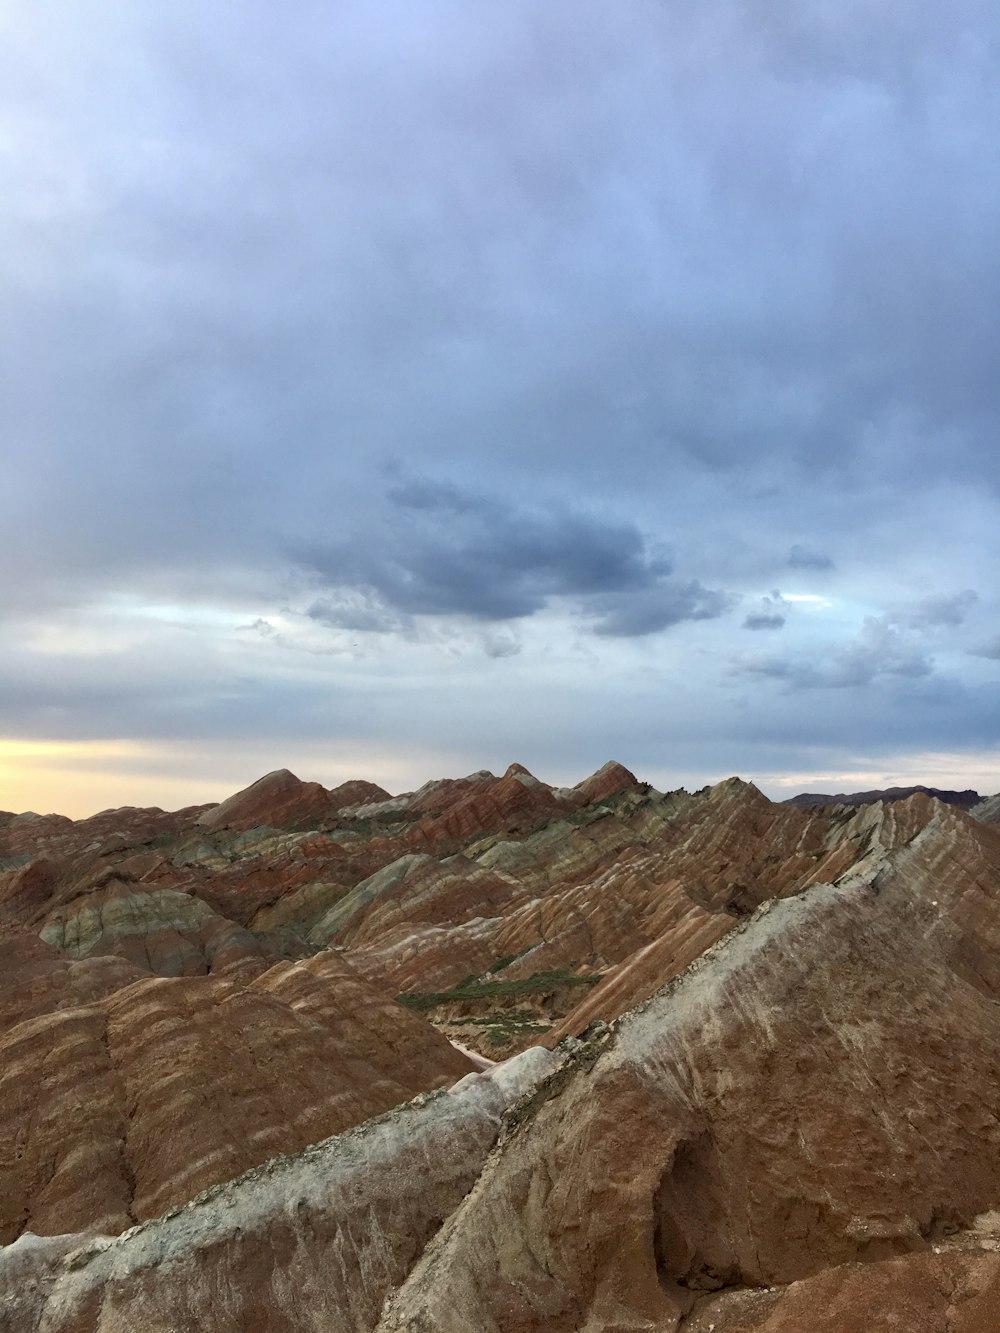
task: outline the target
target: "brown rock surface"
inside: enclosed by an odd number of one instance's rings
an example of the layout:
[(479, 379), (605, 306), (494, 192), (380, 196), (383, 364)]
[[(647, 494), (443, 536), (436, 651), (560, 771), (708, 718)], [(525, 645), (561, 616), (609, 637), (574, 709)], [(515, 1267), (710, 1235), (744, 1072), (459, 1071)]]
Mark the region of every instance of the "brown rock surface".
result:
[(26, 1020), (61, 1009), (88, 1004), (147, 976), (144, 971), (119, 958), (102, 956), (76, 961), (30, 932), (13, 927), (0, 927), (0, 1034)]
[[(988, 1222), (1000, 1191), (1000, 832), (920, 793), (898, 803), (810, 811), (773, 804), (737, 778), (696, 793), (659, 794), (613, 763), (571, 789), (552, 789), (517, 764), (391, 796), (368, 783), (328, 790), (281, 770), (208, 811), (109, 810), (85, 822), (33, 816), (0, 817), (0, 1246), (0, 1329), (97, 1333), (194, 1328), (462, 1333), (667, 1333), (851, 1333), (862, 1328), (978, 1333), (996, 1329), (998, 1229)], [(491, 1058), (545, 1038), (523, 1060), (371, 1122), (370, 1118), (471, 1068), (442, 1032)], [(510, 1109), (493, 1155), (503, 1108), (545, 1068), (552, 1078)], [(127, 1230), (110, 1244), (92, 1234)]]
[(387, 1293), (402, 1282), (428, 1240), (472, 1186), (496, 1138), (504, 1109), (556, 1063), (545, 1051), (533, 1050), (509, 1065), (467, 1077), (450, 1090), (416, 1102), (288, 1158), (279, 1158), (111, 1241), (104, 1237), (25, 1237), (0, 1253), (0, 1328), (6, 1333), (120, 1333), (124, 1330), (157, 1333), (209, 1329), (214, 1333), (290, 1333), (294, 1330), (352, 1333), (373, 1327)]
[(657, 996), (625, 1017), (605, 1043), (583, 1047), (574, 1073), (555, 1079), (509, 1129), (472, 1193), (445, 1225), (385, 1314), (378, 1328), (499, 1331), (672, 1328), (697, 1293), (719, 1287), (784, 1285), (836, 1265), (922, 1251), (937, 1233), (965, 1225), (1000, 1199), (1000, 992), (999, 838), (939, 804), (913, 840), (882, 856), (869, 872), (765, 906)]
[(454, 1081), (473, 1066), (426, 1023), (377, 993), (337, 955), (323, 954), (304, 963), (279, 963), (248, 986), (217, 977), (140, 980), (84, 1005), (57, 1008), (10, 1025), (0, 1040), (0, 1122), (5, 1128), (8, 1155), (0, 1161), (0, 1243), (9, 1243), (25, 1230), (46, 1234), (88, 1229), (119, 1231), (279, 1153), (289, 1153), (376, 1114), (426, 1089)]
[[(916, 830), (932, 809), (928, 801), (825, 818), (769, 803), (753, 786), (733, 779), (693, 796), (629, 789), (613, 806), (565, 814), (517, 840), (504, 833), (440, 863), (409, 857), (378, 873), (371, 884), (392, 886), (384, 908), (368, 907), (362, 930), (321, 931), (315, 938), (345, 944), (363, 972), (400, 991), (440, 991), (477, 975), (485, 989), (479, 1006), (466, 1009), (469, 1022), (463, 1031), (454, 1024), (459, 1015), (450, 999), (426, 1011), (451, 1034), (488, 1055), (518, 1047), (503, 1010), (510, 1010), (510, 983), (522, 984), (518, 1000), (524, 1027), (522, 1045), (538, 1039), (538, 1025), (553, 1026), (552, 1040), (581, 1031), (595, 1017), (609, 1021), (652, 993), (767, 898), (795, 893), (811, 883), (834, 877)], [(475, 885), (484, 868), (522, 891), (507, 890), (506, 903), (485, 901)], [(552, 988), (553, 974), (604, 976), (593, 992)], [(500, 1021), (492, 1031), (485, 1021), (492, 992)], [(335, 906), (327, 922), (341, 920), (351, 896)], [(535, 1000), (525, 983), (539, 977)], [(364, 884), (354, 892), (368, 900), (371, 890)], [(449, 892), (435, 895), (436, 875)], [(567, 1013), (563, 1000), (579, 1008)]]
[(57, 859), (66, 855), (90, 854), (120, 849), (173, 833), (188, 826), (209, 807), (193, 806), (174, 812), (165, 812), (157, 808), (124, 807), (104, 811), (87, 819), (73, 821), (61, 815), (19, 816), (0, 830), (0, 863), (9, 858), (49, 856)]
[(518, 765), (512, 765), (502, 778), (475, 784), (472, 790), (450, 803), (438, 815), (420, 820), (405, 835), (406, 844), (415, 848), (441, 851), (453, 849), (464, 842), (496, 832), (524, 834), (547, 822), (555, 813), (563, 811), (561, 804), (550, 788), (536, 779)]
[(745, 1290), (699, 1301), (695, 1311), (680, 1324), (681, 1333), (905, 1333), (994, 1333), (1000, 1326), (1000, 1256), (994, 1251), (951, 1251), (944, 1253), (923, 1253), (881, 1262), (838, 1266), (784, 1288)]
[(629, 770), (615, 761), (609, 761), (596, 772), (576, 785), (574, 791), (588, 802), (599, 802), (610, 796), (638, 785), (638, 780)]
[(203, 828), (246, 830), (259, 826), (287, 829), (314, 827), (336, 816), (338, 810), (359, 802), (386, 798), (388, 793), (371, 783), (351, 782), (329, 791), (316, 782), (303, 782), (286, 768), (270, 773), (199, 816), (197, 823)]

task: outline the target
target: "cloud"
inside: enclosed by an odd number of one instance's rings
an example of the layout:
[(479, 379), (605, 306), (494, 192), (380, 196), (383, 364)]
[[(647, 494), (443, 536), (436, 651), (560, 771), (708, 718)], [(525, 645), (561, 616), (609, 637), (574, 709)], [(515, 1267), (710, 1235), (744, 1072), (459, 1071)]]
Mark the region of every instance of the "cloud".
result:
[(487, 656), (494, 659), (501, 659), (515, 656), (521, 653), (522, 645), (513, 635), (503, 632), (496, 632), (483, 635), (483, 649)]
[(817, 658), (792, 653), (780, 655), (766, 654), (740, 656), (733, 665), (737, 674), (764, 677), (785, 681), (793, 690), (858, 688), (870, 685), (879, 678), (892, 677), (914, 679), (930, 675), (934, 664), (905, 634), (886, 617), (867, 616), (864, 620), (860, 631), (831, 652), (824, 652)]
[(792, 546), (789, 552), (787, 563), (789, 567), (794, 569), (825, 570), (830, 570), (834, 568), (834, 562), (828, 555), (805, 546), (797, 544)]
[(685, 621), (709, 620), (722, 616), (734, 603), (734, 598), (724, 591), (705, 588), (698, 580), (687, 581), (664, 579), (652, 586), (615, 597), (602, 596), (593, 599), (585, 613), (599, 617), (593, 631), (599, 636), (629, 638), (653, 634)]
[(974, 647), (968, 650), (971, 655), (992, 660), (1000, 660), (1000, 635), (991, 640), (981, 643)]
[[(5, 519), (3, 710), (9, 726), (131, 735), (291, 736), (380, 728), (430, 747), (450, 727), (477, 768), (494, 734), (588, 763), (578, 733), (584, 715), (610, 751), (662, 752), (685, 727), (688, 762), (705, 753), (728, 772), (741, 717), (758, 745), (802, 749), (849, 728), (855, 745), (983, 743), (996, 702), (979, 683), (1000, 615), (1000, 381), (994, 364), (1000, 329), (997, 6), (962, 0), (944, 12), (710, 0), (691, 8), (637, 0), (626, 16), (599, 0), (512, 0), (485, 13), (452, 1), (304, 4), (289, 17), (250, 0), (236, 42), (226, 13), (203, 3), (62, 6), (41, 0), (17, 8), (0, 43), (0, 273)], [(178, 631), (147, 617), (150, 602), (270, 623), (274, 632)], [(724, 663), (784, 614), (780, 645), (734, 677)], [(758, 607), (759, 590), (791, 578), (820, 604)], [(654, 690), (639, 638), (671, 627), (677, 655), (664, 654)], [(816, 717), (814, 688), (852, 689), (850, 717)], [(855, 608), (894, 608), (852, 633)], [(501, 717), (491, 694), (501, 675), (512, 692)], [(131, 611), (106, 623), (100, 611), (128, 596)]]
[[(931, 676), (935, 665), (927, 653), (928, 640), (932, 641), (937, 630), (959, 628), (979, 599), (975, 591), (967, 589), (953, 593), (937, 594), (897, 606), (879, 615), (866, 616), (856, 635), (835, 645), (819, 642), (809, 651), (800, 650), (781, 654), (740, 654), (732, 661), (734, 674), (783, 680), (794, 690), (864, 687), (890, 677), (914, 679)], [(787, 605), (777, 589), (762, 601), (759, 611), (750, 613), (742, 623), (745, 629), (782, 628), (785, 619), (777, 608)]]
[(769, 630), (777, 630), (783, 628), (786, 622), (786, 612), (787, 605), (779, 590), (775, 590), (770, 594), (761, 599), (757, 610), (748, 613), (743, 622), (743, 628), (754, 631)]
[(759, 612), (748, 614), (743, 623), (743, 628), (756, 631), (763, 630), (775, 630), (780, 629), (785, 625), (786, 617), (781, 614)]
[(506, 621), (534, 615), (554, 599), (570, 599), (596, 620), (596, 634), (633, 637), (652, 633), (679, 622), (719, 616), (728, 607), (730, 598), (695, 581), (670, 578), (672, 566), (664, 547), (645, 536), (634, 523), (617, 521), (570, 506), (525, 506), (444, 483), (413, 479), (388, 491), (390, 513), (382, 526), (331, 541), (298, 547), (297, 558), (338, 594), (336, 599), (322, 598), (309, 609), (309, 616), (333, 627), (381, 630), (398, 628), (403, 617), (463, 616), (485, 621)]
[(347, 591), (335, 598), (329, 597), (315, 601), (307, 609), (305, 613), (310, 619), (329, 628), (361, 633), (381, 633), (396, 632), (409, 628), (412, 623), (412, 619), (395, 611), (373, 598), (366, 598), (360, 594)]
[(940, 627), (958, 627), (964, 622), (970, 610), (980, 599), (974, 590), (966, 589), (954, 593), (927, 597), (897, 612), (897, 616), (913, 627), (921, 629), (932, 629)]

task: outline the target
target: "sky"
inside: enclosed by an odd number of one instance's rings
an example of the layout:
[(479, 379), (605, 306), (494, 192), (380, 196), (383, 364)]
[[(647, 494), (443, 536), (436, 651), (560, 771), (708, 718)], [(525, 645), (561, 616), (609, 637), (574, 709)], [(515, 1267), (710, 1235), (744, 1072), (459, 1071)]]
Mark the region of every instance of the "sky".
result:
[(215, 801), (278, 766), (327, 784), (362, 776), (397, 792), (437, 777), (521, 762), (549, 782), (575, 782), (612, 757), (659, 787), (697, 787), (737, 772), (774, 796), (905, 783), (1000, 789), (1000, 10), (991, 0), (871, 5), (848, 0), (703, 0), (696, 6), (598, 0), (341, 0), (319, 3), (0, 0), (0, 453), (5, 541), (0, 589), (0, 808), (85, 815), (107, 806)]

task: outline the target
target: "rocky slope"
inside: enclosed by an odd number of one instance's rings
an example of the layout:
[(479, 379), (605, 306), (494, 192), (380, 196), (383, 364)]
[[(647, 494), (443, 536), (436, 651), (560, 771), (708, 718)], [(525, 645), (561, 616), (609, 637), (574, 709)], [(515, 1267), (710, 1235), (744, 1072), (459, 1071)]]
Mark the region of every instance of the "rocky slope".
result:
[(880, 855), (867, 871), (767, 904), (664, 989), (583, 1048), (512, 1122), (474, 1189), (440, 1231), (386, 1311), (378, 1329), (572, 1330), (674, 1328), (713, 1289), (779, 1288), (851, 1262), (927, 1253), (939, 1237), (969, 1227), (1000, 1198), (1000, 915), (1000, 840), (938, 804), (915, 837)]
[(80, 979), (83, 964), (42, 957), (46, 970), (40, 985), (38, 944), (18, 950), (16, 942), (6, 950), (8, 995), (32, 994), (28, 1017), (5, 1006), (11, 1023), (0, 1036), (0, 1117), (9, 1153), (0, 1162), (0, 1245), (27, 1231), (46, 1234), (87, 1229), (118, 1232), (279, 1153), (290, 1153), (410, 1098), (420, 1090), (453, 1082), (473, 1065), (426, 1024), (372, 989), (339, 954), (326, 954), (301, 963), (278, 963), (247, 985), (223, 977), (151, 978), (103, 958), (99, 974)]
[(985, 798), (970, 809), (969, 813), (974, 818), (982, 822), (990, 824), (1000, 824), (1000, 793), (991, 797)]
[(446, 1092), (417, 1099), (397, 1111), (290, 1157), (277, 1159), (117, 1237), (57, 1236), (48, 1241), (26, 1235), (0, 1253), (0, 1328), (105, 1333), (124, 1329), (155, 1333), (211, 1328), (214, 1333), (248, 1333), (252, 1330), (324, 1329), (324, 1333), (347, 1333), (374, 1326), (387, 1293), (404, 1280), (430, 1236), (469, 1190), (498, 1135), (504, 1110), (556, 1064), (546, 1051), (535, 1049), (491, 1073), (469, 1075)]
[(1000, 831), (920, 792), (899, 802), (807, 810), (773, 803), (736, 778), (698, 792), (659, 793), (614, 763), (572, 788), (549, 788), (517, 764), (393, 796), (362, 782), (330, 791), (279, 770), (219, 805), (176, 812), (120, 810), (75, 823), (53, 816), (0, 819), (0, 1192), (0, 1329), (117, 1333), (120, 1329), (401, 1330), (775, 1333), (896, 1328), (981, 1332), (1000, 1327)]

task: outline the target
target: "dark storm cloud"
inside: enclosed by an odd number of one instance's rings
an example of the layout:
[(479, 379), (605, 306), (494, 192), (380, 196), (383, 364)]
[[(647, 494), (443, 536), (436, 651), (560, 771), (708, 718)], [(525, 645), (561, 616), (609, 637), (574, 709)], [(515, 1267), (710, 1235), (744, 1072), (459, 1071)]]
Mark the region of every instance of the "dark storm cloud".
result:
[(639, 637), (655, 633), (686, 621), (710, 620), (722, 616), (733, 604), (734, 598), (725, 592), (704, 587), (700, 582), (669, 579), (662, 579), (654, 585), (615, 597), (605, 594), (595, 598), (587, 608), (587, 613), (599, 617), (593, 629), (596, 635), (607, 637)]
[[(731, 599), (696, 582), (671, 579), (672, 566), (665, 549), (650, 541), (636, 526), (564, 506), (545, 509), (517, 505), (448, 484), (412, 480), (389, 491), (390, 517), (382, 527), (300, 550), (299, 560), (349, 599), (346, 604), (322, 598), (312, 606), (308, 615), (335, 628), (370, 630), (399, 627), (399, 617), (463, 615), (486, 621), (505, 621), (533, 615), (555, 598), (571, 599), (596, 619), (596, 634), (629, 637), (653, 633), (683, 621), (719, 616)], [(367, 603), (357, 605), (358, 595), (369, 597)]]
[(971, 655), (993, 660), (1000, 660), (1000, 635), (990, 641), (982, 643), (974, 647), (969, 649)]

